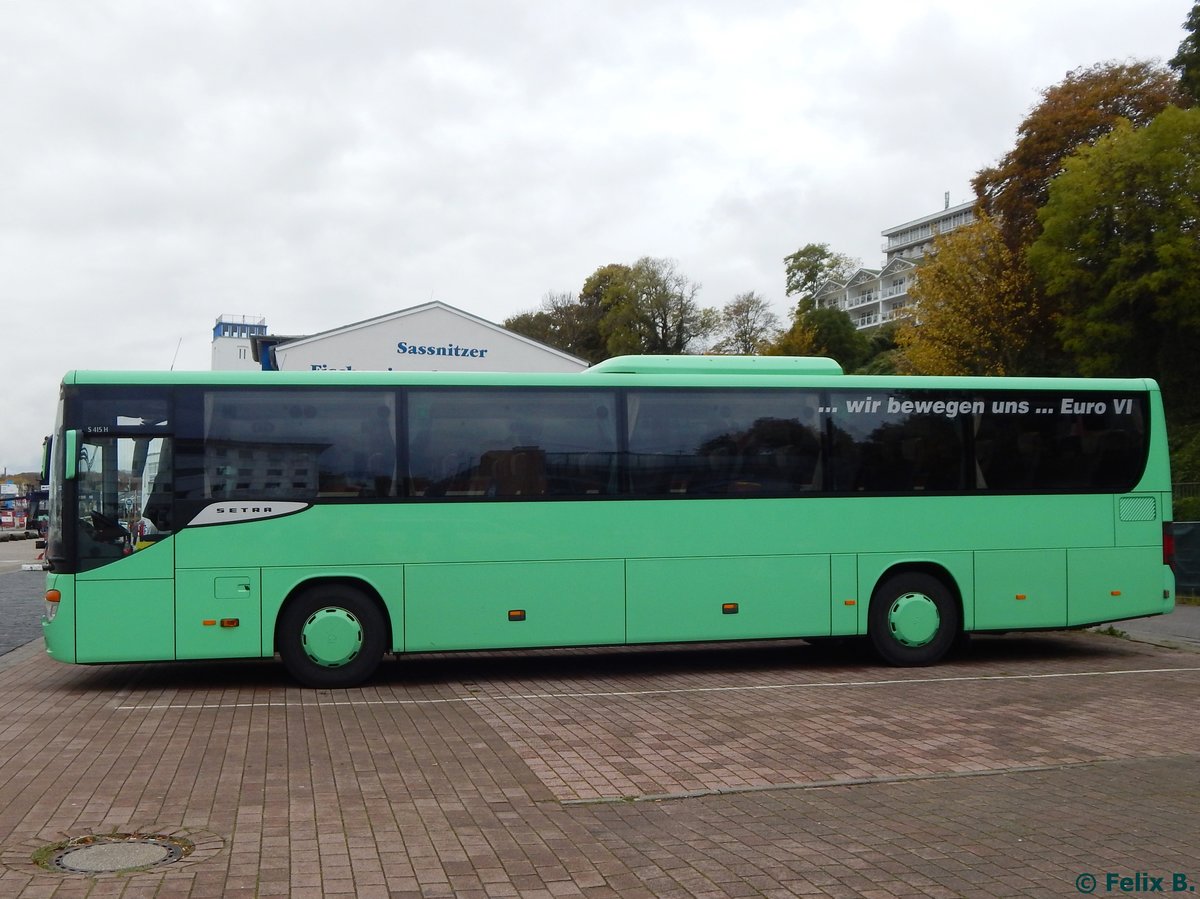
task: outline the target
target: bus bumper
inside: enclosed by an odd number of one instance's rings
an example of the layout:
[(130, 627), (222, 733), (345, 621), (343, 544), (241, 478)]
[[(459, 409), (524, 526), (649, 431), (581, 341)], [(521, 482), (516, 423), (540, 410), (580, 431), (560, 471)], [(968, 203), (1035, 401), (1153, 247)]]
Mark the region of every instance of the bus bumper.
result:
[(46, 595), (50, 596), (52, 591), (58, 591), (58, 602), (47, 601), (41, 620), (42, 631), (47, 653), (51, 658), (64, 663), (74, 663), (76, 659), (75, 654), (74, 625), (75, 611), (74, 594), (75, 580), (74, 576), (49, 573), (46, 578)]

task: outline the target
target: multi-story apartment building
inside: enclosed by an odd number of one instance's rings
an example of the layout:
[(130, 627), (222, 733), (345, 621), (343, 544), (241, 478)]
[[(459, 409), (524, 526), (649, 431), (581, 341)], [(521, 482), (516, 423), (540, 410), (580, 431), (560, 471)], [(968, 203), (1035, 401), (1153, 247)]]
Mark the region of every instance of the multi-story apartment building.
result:
[(882, 269), (860, 268), (845, 281), (828, 280), (818, 288), (815, 295), (818, 306), (839, 308), (846, 311), (859, 329), (875, 327), (895, 319), (909, 302), (908, 291), (915, 279), (915, 270), (920, 259), (931, 249), (934, 237), (975, 221), (973, 200), (912, 221), (883, 230), (885, 261)]

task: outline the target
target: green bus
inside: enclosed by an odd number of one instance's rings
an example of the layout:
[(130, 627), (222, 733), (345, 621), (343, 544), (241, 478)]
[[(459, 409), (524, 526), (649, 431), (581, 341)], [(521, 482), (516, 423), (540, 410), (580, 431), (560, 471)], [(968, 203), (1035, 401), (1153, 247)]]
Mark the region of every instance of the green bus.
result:
[(1161, 394), (1153, 381), (847, 376), (828, 358), (619, 357), (574, 374), (423, 372), (70, 372), (63, 381), (52, 450), (45, 641), (49, 655), (69, 664), (280, 657), (293, 676), (308, 687), (348, 687), (371, 677), (383, 655), (505, 648), (569, 647), (866, 635), (884, 661), (900, 666), (934, 664), (966, 633), (1076, 627), (1169, 612), (1173, 607), (1171, 488)]

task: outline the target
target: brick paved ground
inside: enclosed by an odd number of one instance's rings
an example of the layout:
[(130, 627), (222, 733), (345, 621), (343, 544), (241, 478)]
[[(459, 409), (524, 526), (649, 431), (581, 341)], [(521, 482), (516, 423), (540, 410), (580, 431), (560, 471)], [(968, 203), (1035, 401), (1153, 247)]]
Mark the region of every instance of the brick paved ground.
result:
[(36, 539), (0, 540), (0, 656), (41, 635), (40, 618), (44, 605), (43, 601), (45, 576), (41, 571), (21, 571), (23, 564), (40, 564), (38, 557), (41, 551), (36, 548)]
[(40, 621), (44, 609), (45, 573), (15, 570), (6, 572), (0, 571), (0, 655), (22, 646), (31, 640), (42, 637)]
[[(387, 663), (372, 686), (346, 692), (300, 691), (272, 663), (133, 665), (88, 669), (53, 664), (35, 643), (0, 657), (0, 896), (781, 896), (1073, 896), (1077, 876), (1105, 874), (1200, 877), (1200, 734), (1195, 717), (1200, 655), (1090, 634), (977, 639), (971, 654), (933, 669), (899, 670), (798, 643), (638, 652), (597, 650), (426, 657)], [(44, 872), (30, 861), (36, 851), (66, 837), (113, 831), (179, 835), (198, 846), (184, 861), (133, 874), (93, 876)]]

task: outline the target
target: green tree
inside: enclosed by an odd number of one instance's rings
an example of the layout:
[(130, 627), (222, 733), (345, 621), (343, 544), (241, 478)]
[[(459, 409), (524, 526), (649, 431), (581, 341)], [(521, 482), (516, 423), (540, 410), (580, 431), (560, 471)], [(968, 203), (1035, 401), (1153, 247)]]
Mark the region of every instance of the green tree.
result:
[(562, 320), (563, 346), (569, 352), (593, 364), (609, 357), (600, 330), (600, 322), (604, 312), (597, 299), (581, 293), (577, 298), (567, 294), (551, 294), (546, 301)]
[(779, 320), (767, 301), (751, 290), (738, 295), (721, 310), (720, 332), (723, 338), (712, 348), (715, 353), (750, 355), (759, 353), (779, 335)]
[(511, 331), (552, 346), (556, 346), (553, 338), (554, 326), (550, 313), (543, 309), (538, 309), (519, 313), (506, 319), (502, 323), (503, 327)]
[(602, 310), (597, 302), (564, 292), (551, 292), (544, 297), (540, 309), (519, 314), (504, 321), (504, 327), (584, 359), (593, 364), (607, 358), (603, 339), (598, 331)]
[(867, 336), (857, 329), (849, 315), (844, 311), (830, 307), (818, 307), (812, 300), (802, 300), (790, 328), (773, 344), (766, 348), (766, 355), (828, 356), (839, 362), (846, 371), (854, 371), (865, 361), (869, 352), (869, 344)]
[(581, 303), (597, 311), (597, 329), (599, 333), (599, 322), (604, 316), (605, 310), (614, 303), (633, 294), (632, 280), (633, 274), (631, 267), (627, 265), (614, 263), (600, 267), (586, 279), (579, 295)]
[(693, 350), (719, 327), (720, 315), (715, 309), (701, 307), (696, 299), (700, 286), (681, 273), (673, 260), (644, 257), (631, 266), (607, 266), (594, 273), (585, 284), (584, 293), (589, 296), (598, 291), (602, 310), (599, 328), (609, 355), (635, 353), (675, 355)]
[(916, 280), (909, 292), (914, 304), (896, 337), (908, 363), (917, 373), (948, 375), (1012, 375), (1036, 373), (1044, 359), (1040, 338), (1051, 330), (1040, 322), (1040, 311), (1027, 269), (1007, 246), (995, 220), (983, 214), (977, 221), (935, 238), (933, 251), (918, 265)]
[(1042, 91), (1042, 100), (1019, 125), (1015, 147), (994, 167), (984, 168), (971, 181), (982, 209), (997, 218), (1010, 249), (1021, 250), (1035, 240), (1040, 229), (1037, 212), (1047, 200), (1049, 185), (1062, 168), (1064, 160), (1082, 146), (1091, 145), (1110, 131), (1119, 120), (1128, 120), (1137, 125), (1146, 125), (1169, 104), (1188, 105), (1188, 100), (1172, 72), (1151, 62), (1106, 63), (1070, 71), (1062, 82)]
[(866, 358), (855, 372), (861, 374), (902, 374), (911, 373), (912, 368), (908, 363), (898, 342), (898, 335), (901, 329), (901, 322), (893, 320), (873, 329), (868, 332), (868, 346)]
[(1162, 385), (1166, 402), (1189, 418), (1200, 412), (1200, 400), (1195, 387), (1200, 368), (1195, 349), (1200, 339), (1200, 108), (1184, 110), (1170, 107), (1143, 129), (1123, 121), (1106, 137), (1069, 159), (1050, 189), (1049, 199), (1041, 214), (1042, 235), (1029, 251), (1029, 264), (1060, 311), (1058, 335), (1085, 375), (1156, 376)]
[(1169, 62), (1170, 67), (1178, 73), (1182, 90), (1187, 93), (1194, 102), (1200, 102), (1200, 2), (1196, 1), (1183, 25), (1188, 34), (1180, 44), (1177, 53)]
[(785, 258), (786, 295), (797, 297), (798, 303), (811, 299), (820, 285), (829, 278), (845, 281), (862, 263), (846, 255), (832, 251), (826, 243), (809, 243)]

